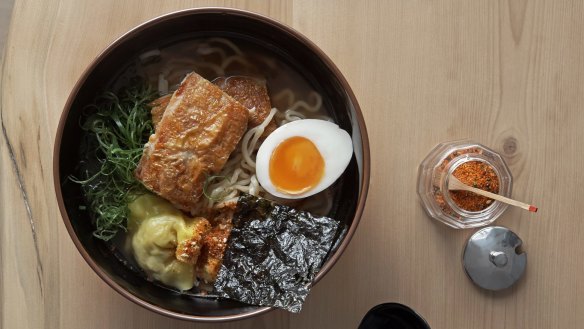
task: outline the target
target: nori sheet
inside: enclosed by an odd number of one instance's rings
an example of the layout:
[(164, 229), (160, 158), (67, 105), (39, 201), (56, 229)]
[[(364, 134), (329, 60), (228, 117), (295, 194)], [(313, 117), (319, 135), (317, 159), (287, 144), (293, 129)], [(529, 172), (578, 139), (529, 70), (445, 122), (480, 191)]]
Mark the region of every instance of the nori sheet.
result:
[(220, 296), (255, 305), (278, 307), (296, 313), (300, 312), (303, 303), (309, 293), (313, 281), (324, 260), (335, 241), (336, 233), (340, 225), (338, 221), (327, 217), (317, 217), (307, 212), (298, 210), (244, 193), (238, 200), (238, 204), (233, 219), (233, 227), (221, 268), (214, 286), (216, 293)]

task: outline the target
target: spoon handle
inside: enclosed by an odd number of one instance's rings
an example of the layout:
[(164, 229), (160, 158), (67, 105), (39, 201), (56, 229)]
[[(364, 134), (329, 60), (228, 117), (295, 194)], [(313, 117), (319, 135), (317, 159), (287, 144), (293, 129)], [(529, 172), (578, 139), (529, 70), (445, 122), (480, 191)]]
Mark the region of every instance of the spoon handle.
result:
[(537, 212), (538, 208), (534, 206), (505, 197), (500, 195), (469, 186), (463, 183), (455, 177), (451, 175), (449, 178), (448, 187), (449, 190), (463, 190), (475, 193), (504, 203), (519, 207), (526, 210), (533, 212)]

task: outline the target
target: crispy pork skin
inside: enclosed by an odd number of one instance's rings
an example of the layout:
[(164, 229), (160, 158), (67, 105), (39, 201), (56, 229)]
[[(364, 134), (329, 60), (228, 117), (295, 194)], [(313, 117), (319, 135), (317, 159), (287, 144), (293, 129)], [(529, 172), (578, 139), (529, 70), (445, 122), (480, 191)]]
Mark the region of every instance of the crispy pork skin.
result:
[(195, 73), (189, 73), (171, 97), (154, 134), (150, 137), (135, 173), (137, 178), (151, 191), (168, 200), (181, 210), (195, 212), (197, 203), (203, 193), (203, 186), (206, 178), (220, 171), (246, 131), (249, 113), (248, 109), (210, 82)]

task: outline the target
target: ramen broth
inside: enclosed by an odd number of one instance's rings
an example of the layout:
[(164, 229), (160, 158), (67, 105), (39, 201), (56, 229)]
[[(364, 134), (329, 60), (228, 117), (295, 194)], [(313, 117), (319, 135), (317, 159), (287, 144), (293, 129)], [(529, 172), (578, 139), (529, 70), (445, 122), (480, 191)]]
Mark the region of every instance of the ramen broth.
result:
[[(282, 111), (298, 102), (303, 102), (311, 110), (302, 112), (309, 118), (326, 119), (328, 111), (322, 103), (319, 94), (315, 92), (308, 81), (277, 55), (250, 41), (219, 38), (192, 40), (177, 42), (164, 47), (150, 49), (145, 51), (130, 62), (113, 84), (113, 89), (117, 90), (137, 80), (145, 81), (162, 95), (173, 92), (188, 73), (194, 71), (211, 82), (218, 77), (241, 76), (247, 76), (266, 81), (272, 106)], [(162, 79), (166, 80), (167, 90), (160, 90), (159, 85)]]
[[(278, 126), (295, 119), (313, 118), (332, 121), (320, 95), (312, 88), (311, 84), (279, 55), (259, 45), (247, 40), (214, 38), (194, 39), (176, 42), (159, 48), (148, 49), (128, 63), (125, 67), (110, 84), (110, 90), (119, 90), (132, 84), (145, 82), (161, 95), (174, 92), (186, 74), (194, 71), (210, 81), (219, 77), (244, 76), (265, 80), (270, 98), (273, 107), (278, 109), (274, 118)], [(287, 200), (260, 193), (260, 196), (321, 216), (329, 215), (335, 204), (335, 196), (340, 190), (341, 183), (337, 182), (322, 192), (302, 200)], [(131, 254), (131, 248), (126, 234), (119, 234), (110, 242), (117, 257), (133, 270), (142, 272)], [(200, 288), (194, 287), (191, 291), (183, 293), (199, 295)], [(169, 289), (175, 289), (156, 283)]]

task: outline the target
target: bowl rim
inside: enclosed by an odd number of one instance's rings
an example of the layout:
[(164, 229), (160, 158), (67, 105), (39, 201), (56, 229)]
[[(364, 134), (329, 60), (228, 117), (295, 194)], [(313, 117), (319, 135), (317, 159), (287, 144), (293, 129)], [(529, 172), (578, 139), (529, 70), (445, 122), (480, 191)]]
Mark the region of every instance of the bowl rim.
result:
[(324, 62), (338, 80), (354, 106), (358, 126), (360, 131), (361, 145), (363, 155), (361, 179), (362, 183), (353, 222), (337, 249), (316, 275), (313, 285), (322, 279), (336, 263), (350, 242), (361, 219), (365, 205), (370, 181), (370, 153), (368, 136), (362, 112), (355, 96), (347, 81), (335, 64), (319, 47), (295, 29), (264, 15), (245, 10), (222, 7), (199, 7), (180, 10), (162, 14), (136, 26), (123, 34), (107, 45), (91, 62), (78, 79), (70, 93), (64, 106), (57, 128), (53, 152), (53, 177), (56, 196), (62, 219), (75, 246), (85, 261), (99, 277), (118, 293), (138, 305), (162, 315), (181, 320), (204, 322), (222, 322), (246, 319), (274, 310), (274, 307), (259, 307), (253, 311), (234, 315), (216, 316), (208, 316), (192, 315), (171, 311), (162, 307), (148, 302), (131, 293), (116, 282), (102, 269), (98, 266), (85, 249), (74, 230), (64, 204), (61, 186), (60, 167), (60, 153), (63, 131), (73, 103), (79, 91), (95, 67), (118, 46), (141, 31), (162, 22), (184, 16), (199, 14), (218, 14), (242, 16), (249, 19), (260, 21), (286, 33), (302, 42)]

